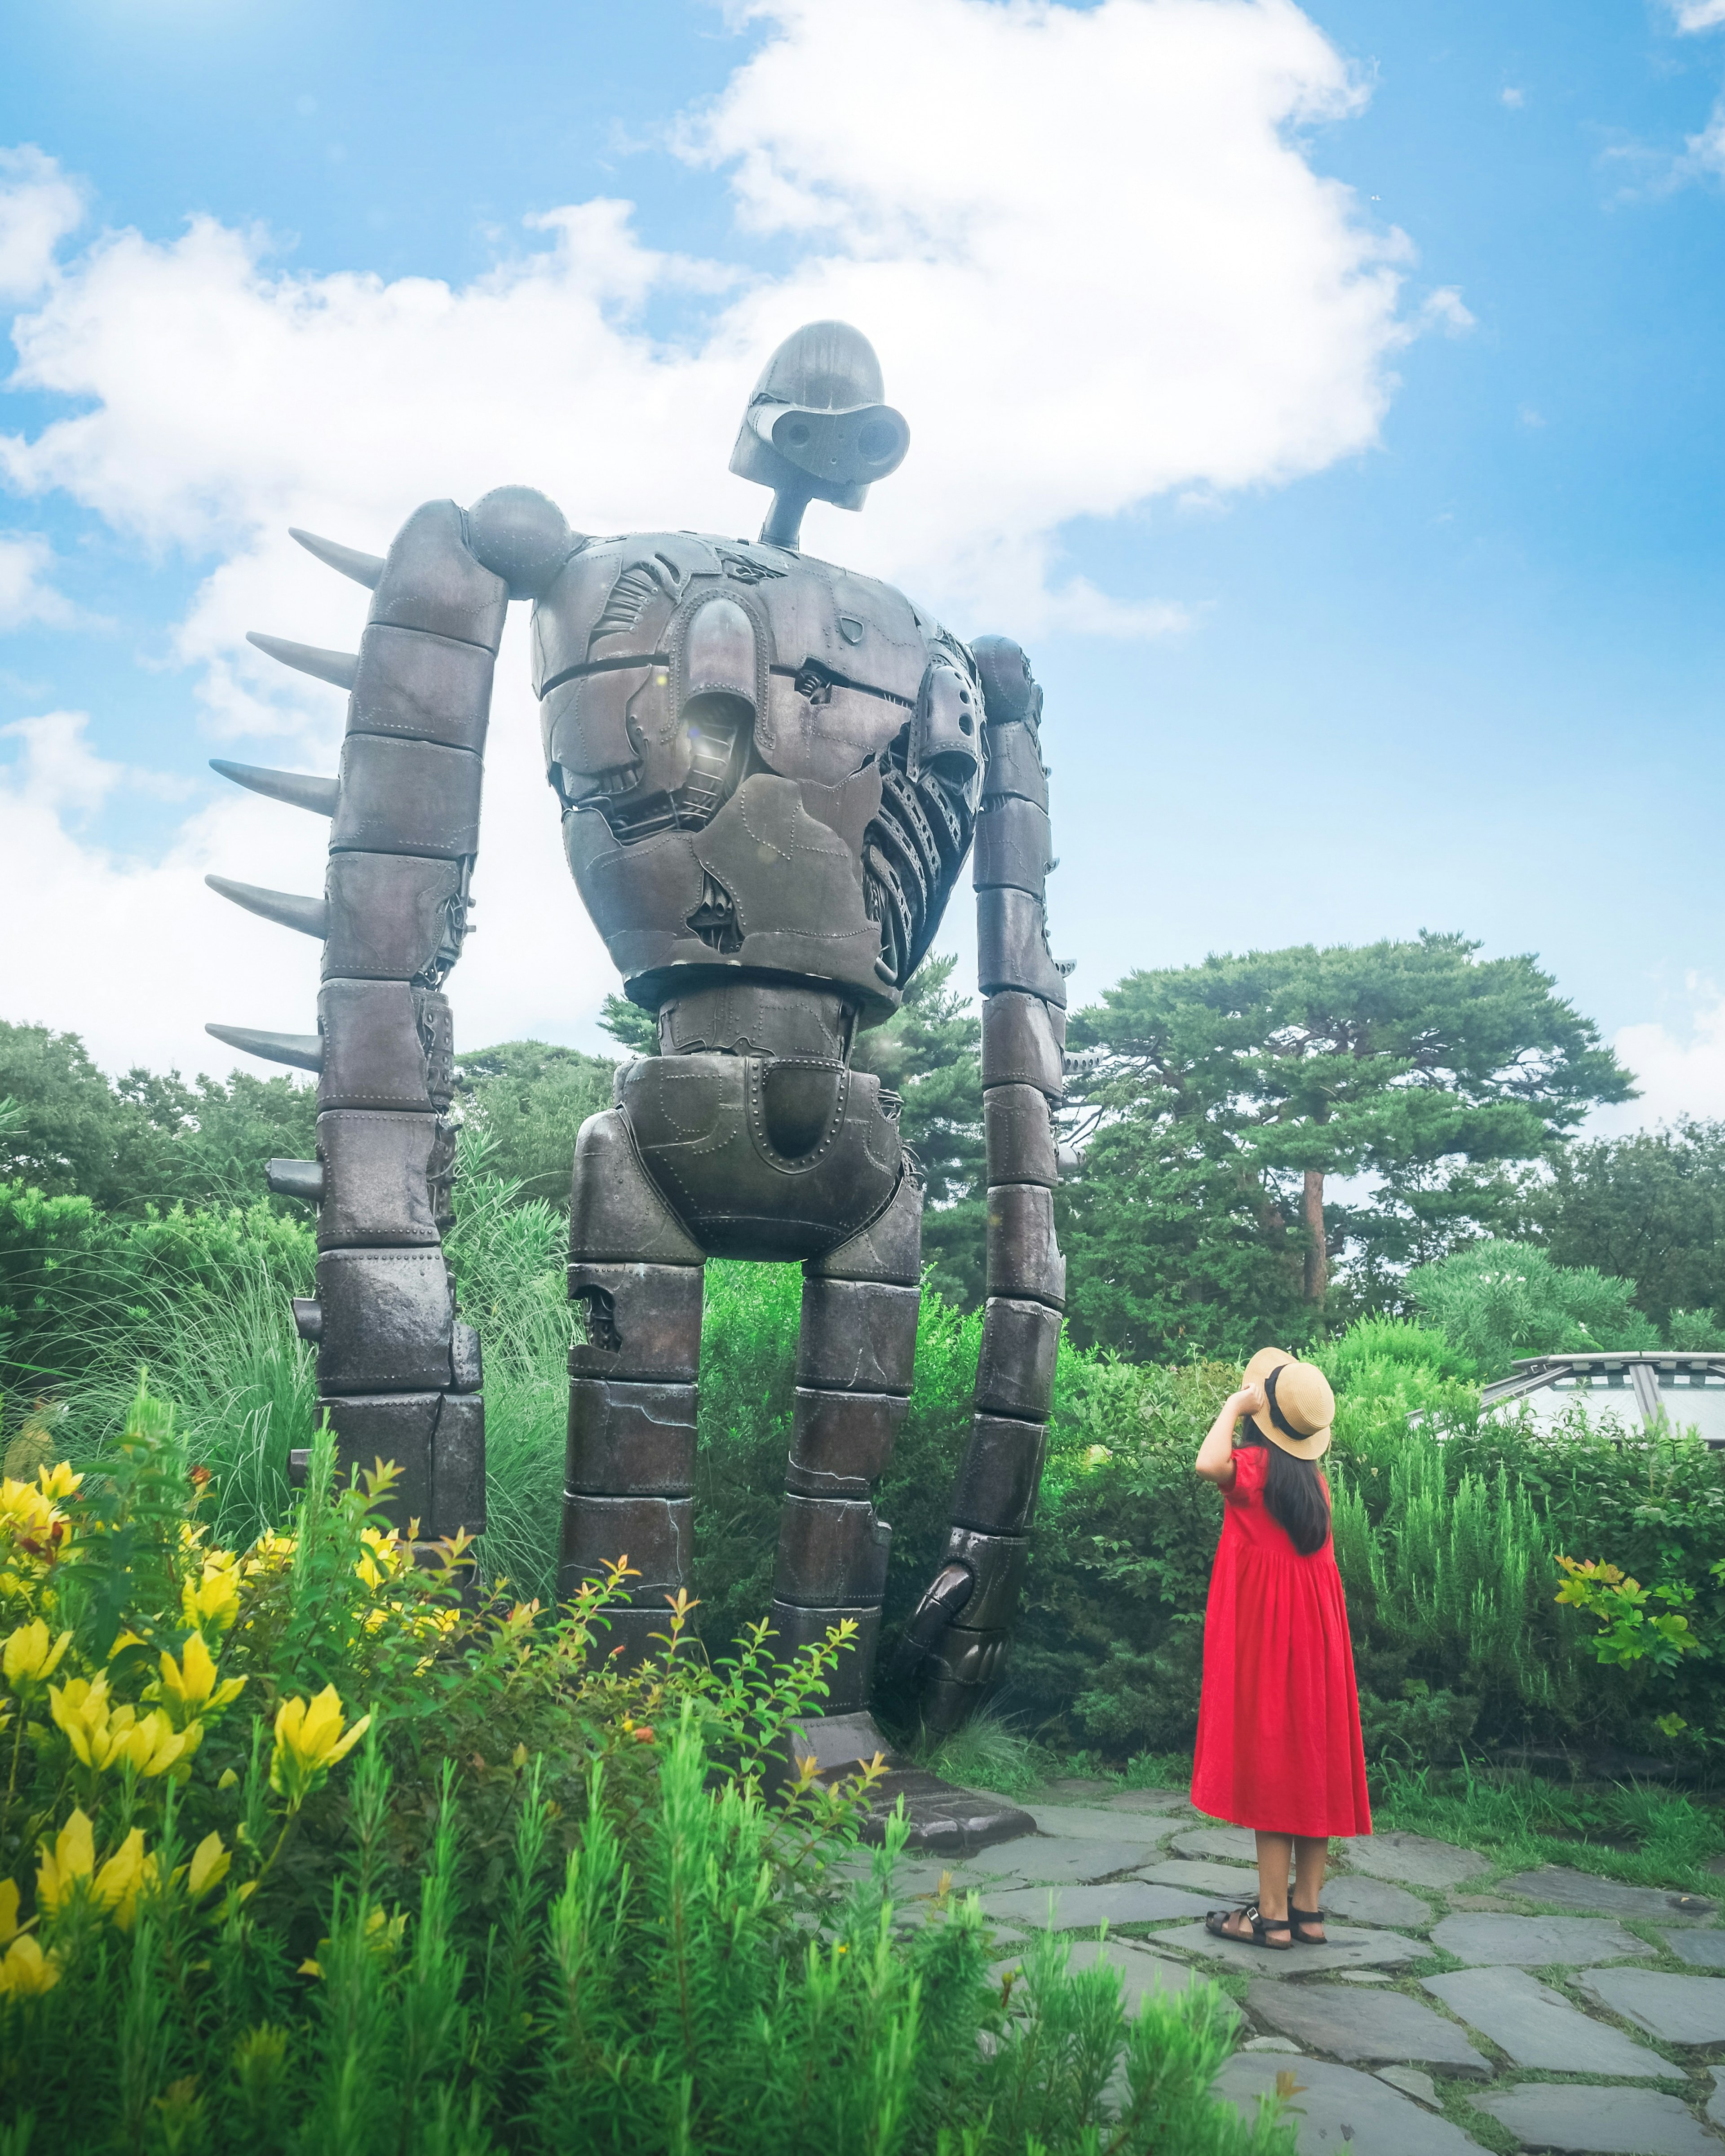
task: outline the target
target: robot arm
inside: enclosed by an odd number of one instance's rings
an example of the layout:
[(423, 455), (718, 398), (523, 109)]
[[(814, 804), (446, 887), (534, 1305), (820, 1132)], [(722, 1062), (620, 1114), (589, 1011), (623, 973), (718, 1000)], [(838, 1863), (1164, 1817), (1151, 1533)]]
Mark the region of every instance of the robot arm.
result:
[(1045, 877), (1050, 861), (1047, 775), (1040, 755), (1041, 692), (1019, 646), (1003, 638), (983, 638), (973, 647), (985, 697), (987, 762), (975, 836), (988, 1193), (985, 1317), (972, 1431), (957, 1478), (946, 1559), (907, 1625), (896, 1675), (918, 1694), (926, 1726), (942, 1732), (967, 1721), (999, 1676), (1028, 1556), (1028, 1532), (1039, 1489), (1064, 1299), (1065, 1266), (1055, 1241), (1052, 1199), (1059, 1173), (1051, 1113), (1062, 1095), (1066, 984), (1045, 939)]
[(294, 1309), (300, 1334), (316, 1345), (319, 1407), (329, 1413), (345, 1467), (392, 1458), (403, 1471), (394, 1510), (431, 1540), (485, 1525), (484, 1433), (478, 1336), (458, 1317), (441, 1235), (449, 1224), (454, 1147), (453, 1020), (441, 984), (459, 957), (467, 924), (493, 670), (509, 600), (538, 591), (576, 543), (555, 506), (526, 489), (503, 489), (464, 513), (452, 501), (426, 503), (408, 519), (383, 559), (295, 532), (311, 552), (374, 593), (357, 654), (328, 652), (259, 635), (251, 639), (274, 658), (350, 691), (346, 740), (333, 780), (220, 762), (213, 767), (242, 785), (331, 819), (325, 896), (295, 897), (211, 876), (215, 891), (264, 917), (319, 937), (324, 945), (316, 1033), (294, 1036), (212, 1024), (213, 1035), (244, 1051), (318, 1074), (317, 1159), (270, 1163), (270, 1188), (318, 1204), (316, 1295)]

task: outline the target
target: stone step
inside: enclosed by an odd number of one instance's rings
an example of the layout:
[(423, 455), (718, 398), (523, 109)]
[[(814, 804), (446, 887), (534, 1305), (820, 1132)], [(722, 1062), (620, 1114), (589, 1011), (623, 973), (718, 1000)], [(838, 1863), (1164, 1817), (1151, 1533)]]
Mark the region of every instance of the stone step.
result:
[(1656, 2079), (1671, 2074), (1672, 2067), (1621, 2031), (1593, 2020), (1561, 1994), (1520, 1969), (1500, 1966), (1466, 1969), (1425, 1978), (1424, 1989), (1524, 2068), (1558, 2072), (1600, 2072), (1631, 2079)]
[(1214, 2094), (1233, 2105), (1248, 2123), (1256, 2117), (1260, 2099), (1292, 2083), (1286, 2117), (1296, 2127), (1299, 2156), (1335, 2156), (1345, 2147), (1362, 2156), (1460, 2156), (1480, 2145), (1446, 2118), (1433, 2114), (1375, 2076), (1322, 2060), (1240, 2051), (1230, 2060), (1214, 2086)]
[(1300, 2042), (1304, 2049), (1321, 2051), (1346, 2063), (1420, 2063), (1486, 2080), (1494, 2069), (1469, 2042), (1464, 2028), (1417, 2000), (1393, 1990), (1374, 1990), (1348, 1984), (1318, 1983), (1264, 1983), (1253, 1984), (1247, 1996), (1248, 2009), (1257, 2021)]
[(1468, 1913), (1448, 1916), (1431, 1929), (1431, 1943), (1455, 1959), (1471, 1965), (1576, 1966), (1651, 1954), (1654, 1950), (1612, 1919)]
[(1577, 2156), (1719, 2156), (1720, 2143), (1675, 2096), (1657, 2092), (1568, 2083), (1528, 2085), (1473, 2097), (1472, 2102), (1509, 2129), (1524, 2148), (1577, 2153)]
[(1682, 1974), (1638, 1969), (1616, 1968), (1593, 1970), (1576, 1980), (1585, 1995), (1647, 2031), (1656, 2041), (1677, 2047), (1725, 2043), (1725, 1979)]

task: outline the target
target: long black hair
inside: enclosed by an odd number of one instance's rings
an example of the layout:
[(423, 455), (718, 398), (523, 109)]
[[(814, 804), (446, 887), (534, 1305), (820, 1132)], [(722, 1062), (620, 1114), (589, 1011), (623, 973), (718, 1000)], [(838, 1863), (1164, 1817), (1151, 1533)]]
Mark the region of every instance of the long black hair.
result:
[(1284, 1530), (1300, 1554), (1312, 1554), (1322, 1548), (1331, 1534), (1331, 1507), (1327, 1490), (1316, 1460), (1298, 1458), (1267, 1442), (1247, 1416), (1235, 1445), (1266, 1449), (1269, 1455), (1264, 1487), (1266, 1508)]

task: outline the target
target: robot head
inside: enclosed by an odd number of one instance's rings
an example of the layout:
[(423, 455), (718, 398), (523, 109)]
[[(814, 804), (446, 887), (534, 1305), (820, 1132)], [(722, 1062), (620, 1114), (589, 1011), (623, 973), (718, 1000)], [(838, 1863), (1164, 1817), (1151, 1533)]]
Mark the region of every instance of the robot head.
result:
[(803, 326), (778, 347), (759, 377), (744, 417), (729, 465), (734, 474), (774, 490), (775, 499), (762, 539), (789, 547), (796, 546), (803, 509), (811, 499), (821, 499), (852, 511), (862, 508), (870, 483), (896, 470), (908, 449), (909, 430), (902, 415), (883, 402), (884, 387), (878, 359), (867, 338), (842, 321), (823, 321)]

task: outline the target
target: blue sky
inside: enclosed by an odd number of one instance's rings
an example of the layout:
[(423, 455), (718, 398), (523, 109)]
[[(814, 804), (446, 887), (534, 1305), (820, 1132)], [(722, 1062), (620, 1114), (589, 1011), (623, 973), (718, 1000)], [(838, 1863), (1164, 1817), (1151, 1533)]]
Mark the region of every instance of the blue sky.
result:
[[(1048, 688), (1057, 845), (1055, 942), (1091, 996), (1132, 965), (1188, 963), (1210, 949), (1462, 928), (1493, 951), (1535, 949), (1644, 1076), (1643, 1114), (1725, 1111), (1725, 1013), (1721, 1013), (1722, 372), (1725, 9), (1706, 0), (1436, 5), (1436, 0), (1111, 0), (1096, 9), (1007, 8), (973, 0), (603, 8), (9, 0), (0, 97), (0, 281), (10, 273), (18, 372), (1, 398), (0, 814), (19, 849), (27, 932), (3, 1013), (82, 1030), (105, 1061), (223, 1065), (199, 1019), (309, 1025), (307, 955), (200, 895), (204, 867), (313, 887), (316, 829), (220, 796), (203, 760), (227, 753), (313, 767), (340, 725), (333, 693), (271, 681), (238, 639), (247, 625), (340, 644), (356, 603), (284, 547), (281, 523), (349, 519), (333, 536), (374, 548), (418, 498), (516, 479), (546, 485), (579, 527), (757, 519), (762, 504), (723, 473), (736, 411), (764, 352), (796, 319), (837, 306), (874, 336), (913, 431), (910, 463), (858, 518), (817, 511), (809, 544), (906, 583), (961, 632), (1019, 634)], [(501, 704), (479, 881), (482, 932), (452, 983), (464, 1038), (530, 1030), (588, 1045), (608, 973), (566, 884), (520, 691)]]

